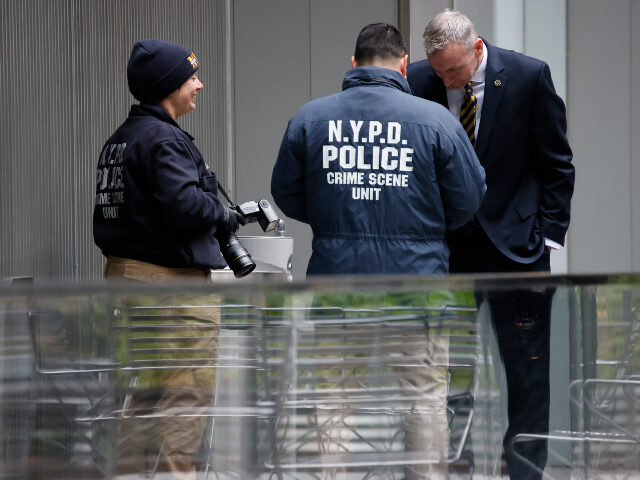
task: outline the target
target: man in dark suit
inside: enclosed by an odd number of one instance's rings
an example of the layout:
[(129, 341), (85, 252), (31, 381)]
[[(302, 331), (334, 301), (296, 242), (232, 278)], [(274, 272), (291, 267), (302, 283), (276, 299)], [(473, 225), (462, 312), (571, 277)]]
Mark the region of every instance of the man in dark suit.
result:
[[(564, 103), (555, 92), (548, 65), (540, 60), (493, 46), (479, 38), (471, 21), (460, 12), (446, 11), (437, 15), (426, 27), (424, 36), (427, 59), (410, 65), (407, 70), (407, 78), (415, 95), (440, 103), (460, 118), (486, 172), (487, 191), (482, 204), (474, 218), (461, 229), (449, 233), (447, 240), (451, 251), (450, 273), (505, 272), (550, 272), (550, 251), (563, 245), (570, 218), (570, 204), (574, 183), (574, 168), (571, 163), (572, 155), (566, 136), (566, 116)], [(509, 475), (513, 479), (540, 479), (547, 459), (547, 443), (542, 441), (516, 443), (516, 456), (511, 446), (514, 436), (521, 433), (543, 434), (548, 432), (549, 410), (549, 340), (552, 290), (491, 292), (488, 299), (507, 380), (509, 426), (503, 442)], [(482, 296), (477, 291), (476, 298), (482, 302)]]

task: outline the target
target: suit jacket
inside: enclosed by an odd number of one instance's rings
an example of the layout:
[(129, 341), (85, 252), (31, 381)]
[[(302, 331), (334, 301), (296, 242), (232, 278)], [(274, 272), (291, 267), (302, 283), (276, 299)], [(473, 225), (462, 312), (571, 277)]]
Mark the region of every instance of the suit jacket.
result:
[[(476, 153), (486, 172), (487, 191), (482, 204), (476, 215), (478, 221), (496, 247), (509, 258), (520, 263), (533, 263), (544, 251), (544, 237), (563, 245), (570, 218), (570, 202), (573, 192), (575, 171), (571, 162), (572, 154), (566, 135), (566, 113), (563, 101), (555, 92), (548, 65), (544, 62), (518, 53), (493, 46), (485, 41), (488, 53), (483, 104), (476, 144)], [(423, 60), (410, 65), (407, 70), (407, 77), (414, 95), (437, 102), (448, 108), (446, 88), (427, 61)]]

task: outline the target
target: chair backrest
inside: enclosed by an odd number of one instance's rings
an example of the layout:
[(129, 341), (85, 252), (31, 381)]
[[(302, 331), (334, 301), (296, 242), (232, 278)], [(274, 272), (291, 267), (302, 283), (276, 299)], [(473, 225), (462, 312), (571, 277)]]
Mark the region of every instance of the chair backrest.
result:
[(429, 462), (423, 458), (410, 459), (404, 455), (402, 431), (405, 417), (417, 402), (422, 402), (424, 397), (419, 388), (407, 387), (423, 368), (448, 371), (449, 383), (443, 382), (442, 400), (449, 389), (453, 370), (460, 377), (466, 371), (464, 382), (457, 379), (449, 413), (450, 418), (459, 416), (460, 432), (456, 433), (452, 460), (460, 458), (469, 430), (473, 404), (474, 373), (477, 361), (478, 332), (475, 308), (449, 306), (438, 308), (411, 307), (345, 308), (330, 307), (270, 308), (261, 309), (264, 316), (265, 339), (264, 354), (267, 364), (265, 386), (268, 395), (277, 406), (277, 419), (273, 434), (278, 452), (270, 466), (280, 471), (308, 469), (329, 468), (333, 465), (372, 471), (383, 465), (399, 465), (403, 462)]

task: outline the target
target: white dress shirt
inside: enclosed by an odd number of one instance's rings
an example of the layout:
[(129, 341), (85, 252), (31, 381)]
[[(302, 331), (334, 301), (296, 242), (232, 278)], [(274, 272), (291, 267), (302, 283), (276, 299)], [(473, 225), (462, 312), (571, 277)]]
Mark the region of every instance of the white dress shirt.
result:
[[(476, 110), (475, 135), (477, 140), (478, 134), (481, 117), (483, 103), (485, 84), (485, 77), (488, 53), (486, 46), (483, 41), (483, 58), (478, 68), (471, 79), (471, 85), (476, 98), (477, 105)], [(459, 118), (462, 104), (465, 93), (465, 89), (463, 88), (456, 90), (451, 89), (447, 87), (446, 91), (449, 111), (457, 118)]]

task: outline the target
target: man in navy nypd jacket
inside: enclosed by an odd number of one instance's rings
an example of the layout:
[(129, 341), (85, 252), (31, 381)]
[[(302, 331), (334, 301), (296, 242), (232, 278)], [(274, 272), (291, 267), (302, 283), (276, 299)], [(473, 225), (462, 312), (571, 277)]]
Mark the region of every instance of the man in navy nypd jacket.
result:
[(407, 61), (405, 44), (398, 30), (388, 24), (371, 24), (359, 33), (352, 65), (344, 78), (342, 92), (312, 101), (301, 108), (289, 121), (272, 174), (272, 195), (279, 208), (289, 217), (310, 224), (314, 236), (307, 274), (447, 273), (449, 252), (445, 239), (445, 230), (463, 226), (480, 206), (485, 190), (484, 173), (461, 125), (442, 106), (413, 96), (405, 77)]

